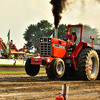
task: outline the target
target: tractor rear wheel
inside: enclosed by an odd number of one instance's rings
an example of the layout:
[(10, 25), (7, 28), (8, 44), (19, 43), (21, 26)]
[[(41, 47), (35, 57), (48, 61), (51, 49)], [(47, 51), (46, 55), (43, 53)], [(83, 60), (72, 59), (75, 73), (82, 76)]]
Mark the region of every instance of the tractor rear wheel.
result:
[(78, 59), (78, 64), (79, 70), (77, 72), (78, 76), (82, 79), (95, 80), (97, 78), (99, 70), (99, 59), (96, 51), (88, 48), (86, 48), (82, 50), (81, 51), (78, 56), (77, 61)]
[(50, 78), (55, 78), (53, 77), (57, 78), (60, 78), (64, 75), (65, 71), (65, 65), (63, 60), (59, 58), (54, 58), (56, 59), (53, 59), (48, 69), (47, 70), (47, 76)]
[(31, 59), (29, 59), (31, 58), (27, 59), (25, 66), (25, 70), (28, 75), (33, 76), (37, 75), (40, 69), (40, 65), (31, 65)]

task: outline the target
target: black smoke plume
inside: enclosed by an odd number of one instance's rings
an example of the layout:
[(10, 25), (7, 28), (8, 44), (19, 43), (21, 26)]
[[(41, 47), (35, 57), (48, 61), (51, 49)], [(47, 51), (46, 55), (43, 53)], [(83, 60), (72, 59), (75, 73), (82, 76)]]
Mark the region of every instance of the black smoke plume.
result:
[(55, 28), (57, 28), (62, 17), (61, 15), (65, 7), (65, 4), (67, 0), (51, 0), (50, 3), (51, 3), (53, 7), (52, 6), (52, 11), (54, 18), (54, 22)]

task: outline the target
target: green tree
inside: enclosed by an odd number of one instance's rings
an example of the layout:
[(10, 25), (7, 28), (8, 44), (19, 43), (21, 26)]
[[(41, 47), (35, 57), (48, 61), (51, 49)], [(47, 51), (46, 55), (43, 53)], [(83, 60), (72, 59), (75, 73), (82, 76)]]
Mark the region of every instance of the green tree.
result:
[(62, 39), (66, 37), (65, 32), (66, 29), (67, 31), (67, 25), (65, 24), (60, 24), (58, 28), (58, 38)]
[(92, 28), (88, 25), (84, 25), (83, 32), (83, 37), (84, 41), (88, 43), (92, 43), (92, 40), (90, 38), (91, 35), (94, 39), (95, 37), (94, 44), (98, 44), (98, 38), (97, 40), (98, 34), (98, 30), (96, 28)]
[(24, 39), (25, 39), (27, 43), (25, 44), (28, 48), (28, 50), (34, 49), (33, 48), (33, 47), (37, 48), (39, 52), (39, 38), (42, 37), (50, 37), (50, 34), (51, 36), (54, 32), (54, 30), (51, 23), (50, 24), (47, 20), (43, 20), (39, 22), (36, 24), (32, 24), (28, 26), (30, 27), (28, 27), (23, 35), (24, 35)]
[(26, 30), (24, 34), (22, 35), (24, 35), (24, 39), (25, 39), (27, 43), (25, 44), (28, 48), (28, 50), (33, 49), (33, 47), (34, 47), (32, 42), (31, 42), (33, 35), (33, 34), (38, 32), (38, 29), (36, 25), (32, 25), (32, 23)]

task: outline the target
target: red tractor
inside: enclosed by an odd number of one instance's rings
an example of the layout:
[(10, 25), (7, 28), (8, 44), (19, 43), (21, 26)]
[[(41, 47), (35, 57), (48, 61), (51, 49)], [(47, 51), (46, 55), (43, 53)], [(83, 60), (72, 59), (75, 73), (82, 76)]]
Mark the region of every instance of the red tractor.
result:
[[(99, 73), (99, 58), (97, 53), (93, 48), (93, 42), (92, 45), (82, 41), (83, 29), (83, 25), (68, 25), (68, 29), (69, 31), (71, 27), (77, 27), (81, 29), (80, 36), (80, 40), (78, 44), (75, 43), (69, 47), (68, 45), (71, 42), (60, 39), (53, 38), (47, 37), (40, 38), (40, 56), (39, 58), (35, 57), (36, 58), (31, 58), (27, 59), (25, 66), (26, 73), (31, 76), (34, 76), (38, 74), (40, 67), (40, 65), (44, 65), (46, 70), (46, 72), (48, 77), (53, 79), (54, 78), (58, 78), (67, 77), (69, 75), (75, 74), (81, 79), (95, 80), (97, 77)], [(71, 33), (75, 36), (76, 38), (76, 34)], [(94, 40), (91, 36), (90, 39)]]

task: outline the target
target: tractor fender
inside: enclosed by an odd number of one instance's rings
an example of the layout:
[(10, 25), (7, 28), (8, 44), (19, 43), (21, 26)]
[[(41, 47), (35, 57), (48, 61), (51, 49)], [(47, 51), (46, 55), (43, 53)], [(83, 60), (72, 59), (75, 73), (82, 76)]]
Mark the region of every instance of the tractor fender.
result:
[(74, 51), (74, 57), (76, 58), (81, 50), (83, 49), (81, 48), (92, 48), (94, 47), (90, 44), (85, 42), (80, 42), (77, 46)]
[(76, 48), (75, 49), (73, 54), (74, 54), (72, 58), (71, 59), (75, 70), (78, 70), (77, 58), (79, 54), (80, 51), (84, 48), (93, 48), (93, 46), (92, 45), (85, 42), (80, 42)]

